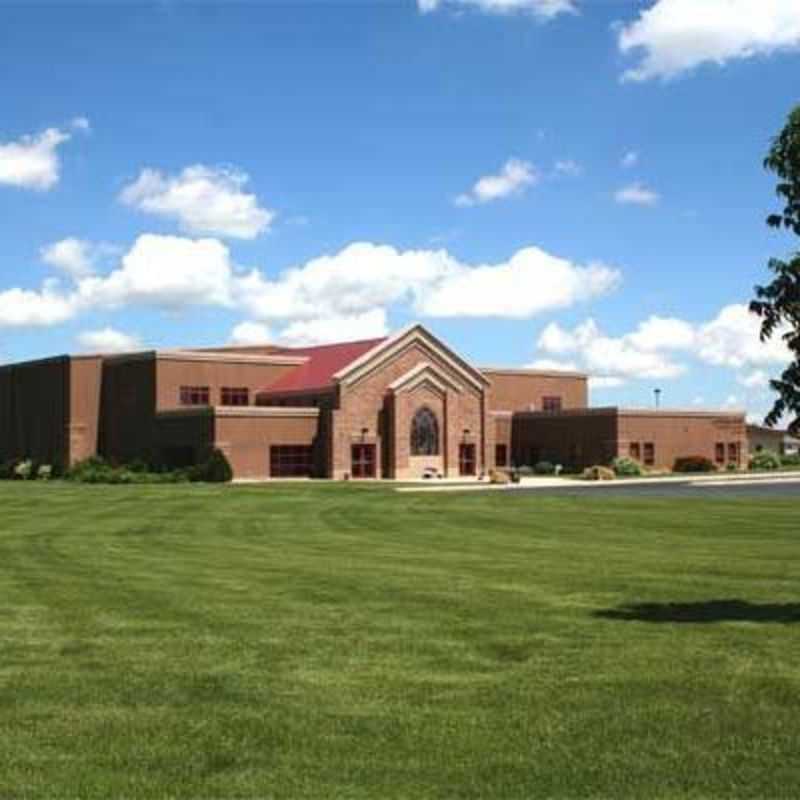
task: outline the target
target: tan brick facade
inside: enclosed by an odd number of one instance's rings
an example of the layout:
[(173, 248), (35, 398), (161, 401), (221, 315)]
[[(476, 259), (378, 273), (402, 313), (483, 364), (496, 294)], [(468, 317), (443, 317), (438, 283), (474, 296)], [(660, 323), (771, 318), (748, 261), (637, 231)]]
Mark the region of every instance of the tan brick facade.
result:
[[(637, 447), (642, 459), (646, 444), (654, 466), (670, 467), (677, 456), (700, 455), (744, 458), (746, 446), (743, 415), (588, 409), (586, 375), (511, 369), (476, 369), (418, 324), (390, 338), (298, 349), (275, 347), (149, 352), (120, 356), (63, 357), (0, 368), (0, 459), (31, 457), (69, 464), (96, 453), (121, 463), (136, 459), (175, 464), (198, 460), (214, 446), (226, 452), (237, 478), (271, 478), (272, 454), (280, 473), (339, 478), (352, 477), (417, 478), (427, 469), (452, 478), (468, 466), (478, 475), (496, 466), (522, 465), (544, 459), (577, 466), (606, 462)], [(438, 435), (438, 452), (414, 456), (410, 440), (414, 417), (423, 406), (432, 413)], [(247, 406), (223, 405), (233, 389), (242, 390)]]

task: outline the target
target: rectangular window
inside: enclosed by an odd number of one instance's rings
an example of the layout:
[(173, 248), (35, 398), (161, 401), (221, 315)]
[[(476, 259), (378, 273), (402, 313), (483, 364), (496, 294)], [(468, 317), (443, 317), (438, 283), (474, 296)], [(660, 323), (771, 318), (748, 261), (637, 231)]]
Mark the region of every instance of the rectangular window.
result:
[(208, 386), (181, 386), (179, 397), (181, 405), (192, 406), (206, 406), (210, 404), (210, 395)]
[(495, 449), (495, 465), (498, 467), (506, 467), (508, 464), (508, 450), (506, 444), (496, 444)]
[(278, 445), (270, 447), (270, 477), (309, 477), (312, 472), (312, 447), (308, 445)]
[(476, 474), (475, 444), (470, 444), (462, 443), (459, 447), (459, 474), (463, 476), (472, 476)]
[(644, 455), (643, 463), (647, 466), (653, 466), (655, 463), (655, 447), (654, 443), (646, 442), (643, 447), (643, 451)]
[(542, 410), (545, 412), (556, 413), (562, 411), (562, 398), (559, 396), (544, 396), (542, 399)]
[(351, 473), (353, 478), (375, 478), (376, 448), (375, 444), (355, 444), (351, 446)]
[(726, 448), (724, 443), (718, 442), (715, 446), (715, 462), (720, 465), (725, 463)]
[(728, 444), (728, 462), (739, 465), (740, 461), (740, 450), (738, 442), (732, 442)]
[(631, 442), (629, 445), (629, 457), (637, 461), (641, 461), (641, 448), (639, 442)]
[(224, 406), (249, 406), (249, 389), (245, 387), (222, 387), (221, 392), (221, 404)]

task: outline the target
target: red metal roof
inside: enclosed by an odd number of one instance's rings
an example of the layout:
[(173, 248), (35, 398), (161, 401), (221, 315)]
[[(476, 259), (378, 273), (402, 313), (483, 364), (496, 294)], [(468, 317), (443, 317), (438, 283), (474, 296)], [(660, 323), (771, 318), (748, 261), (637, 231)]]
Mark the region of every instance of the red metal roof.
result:
[(333, 375), (385, 340), (384, 338), (373, 339), (301, 348), (275, 347), (273, 354), (304, 356), (309, 358), (308, 362), (284, 374), (274, 383), (260, 391), (260, 395), (278, 392), (295, 392), (318, 389), (331, 386), (333, 382)]

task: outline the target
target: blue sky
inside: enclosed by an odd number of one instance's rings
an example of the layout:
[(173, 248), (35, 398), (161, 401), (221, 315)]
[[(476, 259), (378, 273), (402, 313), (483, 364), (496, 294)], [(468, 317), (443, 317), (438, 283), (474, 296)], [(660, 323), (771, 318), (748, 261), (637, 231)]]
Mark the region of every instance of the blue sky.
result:
[(768, 408), (765, 378), (779, 370), (786, 356), (779, 343), (761, 347), (744, 307), (770, 256), (788, 252), (793, 242), (766, 229), (764, 218), (774, 205), (773, 180), (760, 166), (770, 141), (800, 97), (800, 9), (793, 0), (650, 0), (642, 3), (587, 0), (453, 0), (192, 4), (166, 1), (152, 4), (0, 5), (0, 185), (0, 361), (11, 361), (68, 351), (269, 340), (298, 343), (378, 335), (418, 318), (477, 364), (567, 366), (592, 373), (594, 404), (649, 405), (657, 385), (667, 405)]

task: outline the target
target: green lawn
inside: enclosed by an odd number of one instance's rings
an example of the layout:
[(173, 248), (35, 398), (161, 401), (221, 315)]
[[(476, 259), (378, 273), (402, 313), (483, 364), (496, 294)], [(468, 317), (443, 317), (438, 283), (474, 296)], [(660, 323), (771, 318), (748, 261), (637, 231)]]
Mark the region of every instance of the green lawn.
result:
[(161, 486), (109, 487), (7, 483), (0, 485), (0, 797), (492, 798), (577, 797), (797, 797), (800, 793), (800, 527), (797, 502), (584, 497), (548, 497), (520, 493), (398, 494), (381, 487), (311, 484), (258, 487)]

